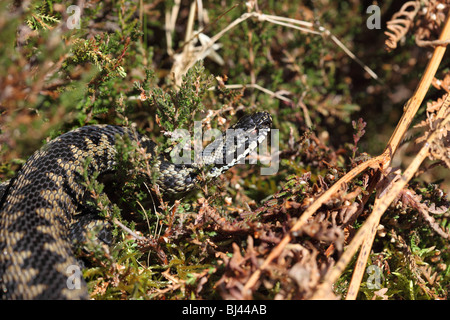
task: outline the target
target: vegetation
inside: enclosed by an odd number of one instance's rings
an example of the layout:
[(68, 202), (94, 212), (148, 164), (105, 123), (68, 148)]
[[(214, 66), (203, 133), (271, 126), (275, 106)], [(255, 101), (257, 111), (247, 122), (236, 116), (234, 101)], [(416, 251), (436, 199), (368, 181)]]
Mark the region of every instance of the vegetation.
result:
[(125, 140), (118, 143), (117, 174), (112, 184), (84, 174), (85, 182), (101, 214), (114, 225), (114, 243), (110, 248), (93, 241), (84, 257), (89, 263), (84, 273), (93, 299), (280, 299), (345, 298), (358, 256), (353, 257), (332, 288), (319, 294), (318, 288), (375, 211), (376, 200), (385, 196), (427, 143), (431, 146), (424, 161), (382, 214), (356, 299), (447, 299), (450, 286), (450, 271), (448, 175), (447, 99), (450, 88), (450, 59), (442, 60), (413, 123), (395, 156), (385, 167), (372, 164), (328, 196), (300, 228), (294, 228), (314, 202), (350, 171), (382, 153), (403, 113), (404, 104), (414, 93), (436, 44), (450, 10), (445, 1), (386, 1), (380, 4), (380, 28), (367, 28), (369, 1), (227, 1), (215, 2), (176, 0), (172, 1), (86, 0), (83, 7), (68, 8), (73, 4), (62, 0), (1, 1), (0, 5), (0, 143), (0, 174), (3, 181), (12, 178), (27, 158), (47, 141), (74, 128), (97, 122), (133, 126), (154, 140), (162, 151), (172, 144), (166, 137), (177, 128), (192, 130), (194, 121), (201, 120), (204, 127), (224, 130), (244, 114), (265, 110), (270, 113), (279, 132), (280, 167), (276, 175), (260, 176), (260, 165), (237, 165), (218, 180), (178, 200), (164, 198), (154, 184), (151, 162), (139, 148)]

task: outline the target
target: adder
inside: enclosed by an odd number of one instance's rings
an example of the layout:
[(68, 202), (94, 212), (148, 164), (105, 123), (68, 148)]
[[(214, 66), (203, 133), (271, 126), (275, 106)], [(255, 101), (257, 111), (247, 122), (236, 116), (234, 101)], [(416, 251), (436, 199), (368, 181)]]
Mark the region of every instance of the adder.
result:
[(199, 174), (205, 171), (208, 178), (215, 178), (242, 160), (255, 149), (268, 136), (272, 123), (272, 117), (264, 111), (242, 117), (231, 129), (237, 130), (240, 136), (231, 144), (226, 142), (226, 134), (211, 143), (208, 153), (202, 154), (204, 161), (200, 164), (174, 164), (167, 153), (156, 155), (156, 143), (128, 128), (112, 125), (96, 125), (84, 126), (64, 134), (49, 142), (31, 156), (12, 180), (0, 190), (0, 298), (6, 299), (89, 299), (85, 281), (81, 281), (80, 289), (72, 289), (67, 283), (70, 267), (78, 264), (73, 252), (71, 234), (77, 216), (82, 215), (89, 195), (82, 182), (83, 178), (80, 171), (88, 162), (88, 173), (112, 171), (115, 167), (117, 151), (115, 145), (118, 138), (128, 135), (130, 139), (138, 142), (154, 160), (152, 170), (157, 173), (157, 184), (164, 195), (184, 193), (195, 188), (200, 182)]

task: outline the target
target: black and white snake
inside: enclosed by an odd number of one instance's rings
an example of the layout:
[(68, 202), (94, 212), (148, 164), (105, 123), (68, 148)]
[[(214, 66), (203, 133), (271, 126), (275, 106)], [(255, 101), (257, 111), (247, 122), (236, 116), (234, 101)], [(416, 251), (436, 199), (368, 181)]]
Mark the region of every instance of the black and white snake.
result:
[[(70, 267), (78, 264), (72, 249), (71, 230), (76, 216), (84, 214), (87, 192), (83, 185), (80, 171), (90, 158), (87, 169), (89, 173), (110, 171), (114, 166), (117, 152), (115, 146), (117, 137), (127, 135), (130, 139), (135, 140), (155, 159), (152, 169), (158, 173), (156, 182), (163, 194), (179, 194), (193, 189), (199, 181), (199, 175), (208, 164), (207, 178), (216, 177), (236, 164), (256, 148), (258, 143), (265, 139), (272, 125), (271, 116), (265, 112), (259, 112), (242, 118), (231, 128), (238, 130), (240, 137), (232, 144), (226, 143), (225, 132), (223, 138), (214, 140), (210, 145), (215, 152), (203, 154), (204, 161), (202, 165), (190, 164), (174, 164), (166, 154), (155, 155), (156, 144), (151, 140), (134, 132), (130, 129), (112, 125), (98, 125), (81, 127), (62, 135), (51, 141), (32, 155), (4, 190), (0, 190), (0, 298), (5, 299), (85, 299), (89, 298), (86, 286), (83, 280), (80, 289), (72, 289), (67, 284)], [(220, 156), (222, 161), (216, 161)]]

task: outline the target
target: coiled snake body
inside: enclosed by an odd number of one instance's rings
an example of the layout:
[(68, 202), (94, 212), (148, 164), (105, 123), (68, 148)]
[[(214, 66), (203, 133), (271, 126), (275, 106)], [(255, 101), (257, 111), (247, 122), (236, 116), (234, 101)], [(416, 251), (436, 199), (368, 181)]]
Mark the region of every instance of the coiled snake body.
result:
[[(5, 190), (0, 203), (0, 298), (5, 299), (88, 299), (88, 294), (84, 280), (80, 289), (74, 289), (67, 285), (70, 267), (78, 264), (73, 252), (70, 229), (75, 217), (83, 210), (87, 192), (83, 185), (80, 171), (88, 162), (88, 173), (109, 171), (114, 167), (116, 153), (115, 144), (117, 137), (127, 135), (141, 144), (152, 157), (155, 157), (155, 142), (145, 137), (137, 134), (126, 128), (110, 125), (83, 126), (51, 141), (31, 156)], [(174, 164), (162, 155), (158, 155), (153, 167), (158, 173), (157, 183), (163, 193), (181, 193), (194, 188), (202, 168), (194, 165)], [(217, 152), (204, 157), (212, 167), (208, 173), (209, 177), (218, 176), (256, 148), (257, 143), (246, 138), (241, 140), (243, 153), (238, 153), (239, 146), (231, 147), (219, 139), (215, 139)], [(272, 121), (270, 115), (264, 112), (259, 112), (239, 120), (232, 128), (241, 129), (242, 133), (257, 132), (257, 141), (261, 142), (268, 134)], [(221, 154), (226, 163), (215, 163), (215, 157)]]

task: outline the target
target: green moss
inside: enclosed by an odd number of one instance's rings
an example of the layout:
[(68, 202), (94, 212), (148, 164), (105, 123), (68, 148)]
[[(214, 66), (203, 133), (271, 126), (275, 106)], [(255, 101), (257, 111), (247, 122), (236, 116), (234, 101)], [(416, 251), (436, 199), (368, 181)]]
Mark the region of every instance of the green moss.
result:
[[(369, 32), (365, 27), (365, 8), (362, 3), (323, 1), (286, 2), (280, 1), (257, 1), (261, 12), (315, 23), (328, 29), (383, 78), (375, 82), (326, 36), (318, 36), (268, 22), (248, 19), (225, 33), (217, 42), (222, 46), (216, 51), (226, 62), (221, 66), (208, 58), (195, 64), (184, 76), (179, 88), (172, 83), (174, 62), (180, 57), (168, 55), (165, 14), (173, 9), (174, 1), (141, 2), (128, 0), (85, 1), (79, 29), (63, 28), (67, 3), (61, 0), (34, 0), (23, 9), (16, 0), (0, 2), (0, 74), (8, 76), (0, 79), (1, 177), (9, 180), (29, 156), (49, 139), (80, 126), (97, 123), (133, 125), (156, 142), (160, 151), (170, 144), (160, 132), (180, 128), (192, 130), (193, 121), (212, 117), (204, 125), (223, 130), (244, 113), (265, 110), (272, 114), (275, 128), (280, 132), (280, 168), (276, 176), (260, 176), (258, 167), (246, 165), (234, 168), (207, 187), (174, 201), (149, 192), (158, 173), (152, 171), (145, 178), (148, 163), (129, 139), (118, 140), (117, 177), (111, 184), (83, 171), (85, 185), (94, 196), (91, 204), (114, 225), (115, 244), (106, 251), (99, 246), (92, 246), (91, 266), (84, 271), (91, 293), (95, 299), (189, 299), (232, 298), (264, 258), (315, 199), (355, 165), (383, 149), (401, 114), (401, 103), (388, 100), (402, 90), (413, 90), (426, 62), (426, 54), (415, 47), (412, 36), (394, 52), (385, 54), (383, 30)], [(377, 237), (368, 264), (380, 266), (382, 273), (380, 287), (388, 289), (383, 294), (370, 287), (370, 274), (364, 274), (359, 299), (381, 298), (382, 294), (391, 299), (434, 299), (448, 294), (450, 276), (448, 240), (436, 235), (412, 205), (389, 208), (381, 222), (387, 235)], [(341, 232), (354, 232), (364, 223), (375, 199), (375, 193), (369, 195), (367, 182), (374, 172), (370, 171), (349, 182), (346, 190), (321, 207), (308, 229), (296, 234), (286, 254), (265, 274), (254, 296), (260, 298), (309, 298), (315, 284), (302, 282), (298, 274), (329, 267), (328, 262), (337, 260), (343, 250), (332, 246), (343, 241)], [(248, 10), (244, 2), (222, 1), (220, 6), (213, 2), (203, 2), (210, 22), (201, 26), (196, 19), (194, 28), (211, 37), (223, 30)], [(427, 183), (420, 177), (408, 187), (422, 197), (424, 203), (448, 209), (447, 195), (441, 189), (446, 183), (441, 174), (431, 172), (433, 184)], [(171, 44), (177, 55), (182, 54), (190, 5), (182, 1)], [(365, 209), (353, 220), (344, 223), (345, 208), (366, 196), (370, 196)], [(336, 284), (336, 293), (345, 295), (353, 268), (354, 260)], [(448, 212), (443, 209), (433, 217), (442, 229), (449, 227)], [(290, 99), (283, 101), (248, 84), (255, 84)], [(397, 8), (393, 1), (383, 2), (382, 12), (395, 12)], [(434, 101), (439, 92), (430, 90), (429, 99)], [(444, 68), (436, 76), (443, 79), (448, 70)], [(135, 235), (114, 223), (115, 218)], [(234, 84), (243, 85), (238, 90), (226, 87)], [(135, 238), (136, 234), (147, 239), (142, 243)], [(308, 128), (307, 116), (314, 128)]]

